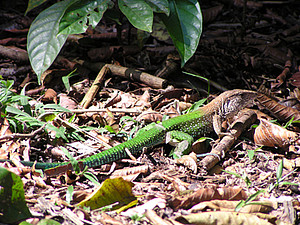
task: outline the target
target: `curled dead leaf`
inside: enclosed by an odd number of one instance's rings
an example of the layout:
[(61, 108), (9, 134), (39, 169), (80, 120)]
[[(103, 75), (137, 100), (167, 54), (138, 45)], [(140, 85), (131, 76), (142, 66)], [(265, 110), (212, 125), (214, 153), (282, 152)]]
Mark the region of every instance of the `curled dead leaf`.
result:
[(45, 93), (42, 99), (43, 102), (53, 102), (57, 104), (57, 92), (51, 88), (48, 88), (45, 92)]
[(295, 132), (290, 131), (284, 128), (272, 123), (267, 120), (263, 119), (260, 119), (260, 124), (255, 130), (254, 136), (254, 140), (255, 144), (260, 145), (271, 147), (287, 148), (289, 145), (295, 142), (299, 143), (299, 134)]
[(206, 201), (218, 199), (219, 200), (244, 200), (248, 197), (247, 196), (245, 192), (242, 188), (220, 188), (216, 189), (208, 188), (204, 188), (197, 191), (191, 195), (187, 197), (186, 196), (182, 199), (175, 199), (169, 203), (171, 206), (176, 209), (182, 208), (187, 209), (201, 202)]
[(195, 153), (193, 152), (192, 151), (189, 155), (185, 155), (182, 157), (178, 159), (175, 159), (175, 162), (178, 164), (182, 164), (193, 171), (194, 174), (198, 173), (197, 172), (197, 157)]
[(134, 179), (140, 175), (140, 174), (144, 174), (148, 173), (149, 169), (149, 166), (147, 165), (141, 165), (143, 166), (138, 166), (134, 167), (126, 168), (114, 171), (111, 175), (110, 177), (111, 179), (116, 178), (122, 177), (124, 180), (131, 181), (136, 180)]

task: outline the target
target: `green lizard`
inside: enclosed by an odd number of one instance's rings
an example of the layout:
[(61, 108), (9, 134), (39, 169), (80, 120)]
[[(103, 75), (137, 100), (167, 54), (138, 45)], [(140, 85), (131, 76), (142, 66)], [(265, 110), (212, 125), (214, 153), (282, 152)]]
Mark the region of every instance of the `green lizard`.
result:
[[(176, 117), (164, 121), (143, 132), (132, 139), (118, 145), (109, 149), (94, 155), (78, 160), (82, 164), (83, 168), (87, 166), (92, 168), (124, 158), (128, 158), (129, 154), (135, 155), (142, 152), (142, 149), (150, 147), (167, 142), (174, 138), (182, 142), (188, 142), (188, 146), (190, 146), (194, 139), (205, 135), (213, 131), (215, 131), (219, 136), (221, 135), (220, 124), (227, 119), (231, 118), (250, 103), (256, 98), (257, 93), (253, 91), (243, 90), (236, 89), (224, 92), (206, 105), (192, 112)], [(34, 166), (38, 169), (48, 169), (69, 164), (69, 162), (51, 163), (36, 163), (28, 161), (21, 161), (22, 164), (26, 166)], [(0, 162), (9, 161), (11, 160), (0, 160)]]

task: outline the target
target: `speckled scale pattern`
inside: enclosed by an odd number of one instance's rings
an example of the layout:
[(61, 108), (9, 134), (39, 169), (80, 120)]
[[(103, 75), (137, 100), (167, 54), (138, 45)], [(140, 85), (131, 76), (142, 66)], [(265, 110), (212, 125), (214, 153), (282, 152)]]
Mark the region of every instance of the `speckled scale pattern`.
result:
[(145, 132), (145, 135), (138, 136), (126, 142), (120, 144), (114, 147), (100, 153), (96, 155), (88, 157), (82, 160), (87, 167), (94, 167), (115, 161), (122, 158), (128, 158), (128, 154), (125, 150), (126, 147), (133, 155), (140, 153), (144, 147), (151, 147), (159, 144), (164, 143), (164, 140), (166, 132), (174, 130), (178, 130), (187, 133), (195, 138), (208, 133), (213, 130), (211, 123), (212, 119), (212, 115), (207, 115), (203, 116), (201, 111), (196, 111), (191, 113), (173, 118), (162, 122), (162, 125), (158, 125)]
[[(165, 134), (165, 129), (161, 129), (159, 126), (150, 129), (143, 135), (138, 136), (132, 139), (118, 145), (107, 150), (81, 160), (84, 164), (85, 165), (89, 167), (95, 167), (108, 163), (124, 158), (130, 158), (125, 150), (126, 147), (133, 155), (140, 153), (143, 149), (145, 147), (149, 147), (154, 146), (158, 144), (163, 143)], [(146, 134), (147, 138), (144, 138)]]
[(174, 130), (178, 130), (187, 133), (193, 137), (194, 138), (207, 134), (213, 131), (212, 122), (213, 113), (208, 114), (204, 114), (200, 109), (199, 111), (195, 111), (188, 114), (182, 115), (162, 122), (162, 124), (166, 129), (168, 131)]

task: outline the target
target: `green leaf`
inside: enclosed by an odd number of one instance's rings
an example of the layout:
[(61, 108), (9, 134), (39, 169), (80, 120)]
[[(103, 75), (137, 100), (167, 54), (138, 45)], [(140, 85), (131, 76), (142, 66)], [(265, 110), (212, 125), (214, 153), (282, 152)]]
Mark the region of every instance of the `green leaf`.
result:
[(17, 108), (11, 106), (7, 106), (6, 109), (7, 112), (10, 113), (20, 116), (29, 117), (31, 117), (28, 113), (24, 112)]
[(47, 112), (49, 113), (44, 113), (40, 115), (39, 115), (38, 119), (44, 122), (47, 122), (52, 121), (56, 118), (56, 114), (51, 112)]
[(35, 8), (47, 1), (48, 0), (29, 0), (27, 9), (26, 10), (25, 15), (30, 11)]
[(281, 184), (279, 185), (292, 185), (299, 186), (300, 184), (290, 182), (284, 181), (279, 183)]
[(65, 131), (64, 127), (62, 127), (58, 128), (54, 126), (51, 124), (47, 124), (45, 128), (45, 130), (49, 129), (50, 130), (55, 131), (55, 137), (58, 138), (63, 138), (67, 143), (68, 141), (68, 140), (66, 136), (65, 135)]
[(108, 9), (108, 0), (85, 0), (76, 2), (69, 7), (66, 11), (60, 22), (59, 27), (59, 34), (73, 34), (84, 33), (89, 26), (95, 28), (103, 16), (104, 12)]
[(244, 178), (240, 175), (234, 172), (230, 171), (222, 170), (223, 172), (236, 176), (238, 178), (242, 179)]
[(55, 4), (40, 13), (32, 23), (29, 30), (27, 40), (27, 49), (31, 65), (34, 71), (37, 75), (39, 83), (41, 78), (42, 73), (49, 68), (59, 53), (67, 38), (67, 35), (59, 34), (58, 36), (59, 22), (65, 11), (73, 0), (65, 0), (67, 1), (62, 1)]
[(22, 221), (22, 222), (17, 225), (32, 225), (32, 224), (26, 221)]
[(56, 104), (44, 104), (46, 105), (41, 105), (40, 109), (47, 110), (55, 110), (57, 112), (66, 112), (70, 113), (72, 112), (68, 109)]
[(67, 91), (69, 92), (71, 88), (70, 85), (69, 79), (77, 74), (74, 74), (77, 69), (74, 69), (72, 72), (67, 75), (62, 77), (62, 81)]
[(4, 111), (5, 106), (14, 100), (12, 98), (14, 97), (15, 93), (14, 93), (10, 90), (12, 87), (14, 83), (14, 81), (12, 80), (6, 80), (8, 81), (1, 80), (0, 83), (0, 108), (4, 108), (1, 110)]
[(279, 183), (280, 179), (282, 178), (283, 166), (283, 158), (279, 165), (277, 169), (276, 174), (277, 183)]
[(95, 185), (100, 186), (99, 179), (98, 181), (97, 175), (96, 177), (93, 173), (86, 171), (88, 172), (84, 172), (83, 175), (88, 179), (95, 184)]
[(113, 128), (112, 126), (106, 125), (105, 128), (106, 130), (113, 134), (117, 134), (117, 133)]
[(28, 84), (29, 84), (31, 83), (26, 83), (24, 87), (22, 89), (20, 95), (17, 96), (19, 96), (21, 105), (22, 105), (25, 112), (32, 116), (31, 106), (30, 105), (28, 99), (30, 97), (26, 96), (26, 88)]
[(118, 0), (118, 4), (121, 11), (128, 19), (133, 26), (141, 30), (143, 30), (148, 32), (152, 32), (153, 16), (153, 12), (151, 7), (143, 0)]
[(21, 178), (15, 174), (9, 171), (2, 167), (0, 167), (0, 222), (5, 224), (10, 223), (14, 223), (20, 220), (29, 218), (32, 215), (26, 205), (25, 200), (23, 185)]
[(66, 202), (69, 204), (71, 204), (72, 199), (73, 201), (73, 196), (74, 188), (71, 184), (70, 187), (69, 185), (66, 193)]
[(247, 154), (249, 158), (250, 162), (254, 157), (255, 153), (255, 150), (247, 150)]
[(255, 200), (259, 194), (260, 195), (262, 193), (263, 193), (267, 192), (263, 189), (261, 190), (259, 190), (255, 193), (249, 196), (246, 200), (246, 204), (247, 204)]
[(169, 2), (166, 0), (145, 0), (152, 8), (154, 12), (161, 13), (165, 13), (168, 17), (170, 13), (169, 5)]
[(241, 200), (237, 205), (235, 208), (236, 213), (237, 212), (241, 210), (241, 208), (242, 208), (247, 205), (251, 204), (251, 202), (255, 200), (259, 194), (260, 194), (265, 192), (264, 188), (263, 190), (260, 190), (255, 193), (251, 195), (245, 200)]
[(38, 225), (62, 225), (60, 223), (52, 219), (44, 219), (40, 220), (37, 224)]
[(66, 148), (62, 147), (61, 148), (61, 149), (68, 158), (70, 161), (74, 170), (77, 174), (80, 173), (80, 168), (78, 164), (78, 162), (69, 152)]
[(187, 111), (188, 112), (184, 112), (187, 113), (195, 111), (204, 105), (204, 104), (207, 100), (207, 98), (203, 98), (205, 99), (201, 99), (193, 104)]
[(242, 200), (236, 205), (235, 210), (237, 212), (239, 212), (246, 204), (244, 200)]
[(195, 52), (197, 48), (200, 38), (202, 31), (202, 16), (199, 4), (197, 0), (169, 0), (170, 6), (170, 15), (168, 16), (162, 14), (160, 16), (164, 23), (181, 57), (181, 66), (183, 66), (191, 57)]
[(282, 127), (286, 128), (290, 126), (294, 121), (294, 116)]

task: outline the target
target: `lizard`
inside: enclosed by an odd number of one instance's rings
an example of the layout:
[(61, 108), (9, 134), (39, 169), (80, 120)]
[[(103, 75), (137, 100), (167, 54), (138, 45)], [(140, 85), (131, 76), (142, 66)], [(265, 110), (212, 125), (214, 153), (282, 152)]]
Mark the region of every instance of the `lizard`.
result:
[[(225, 91), (209, 103), (192, 112), (165, 120), (131, 139), (127, 141), (101, 152), (91, 156), (77, 160), (84, 168), (87, 167), (92, 168), (119, 160), (119, 159), (128, 158), (130, 154), (135, 155), (142, 152), (144, 148), (152, 147), (166, 142), (170, 142), (170, 139), (174, 138), (182, 142), (188, 142), (188, 146), (190, 146), (194, 140), (194, 139), (208, 134), (215, 131), (218, 136), (222, 135), (221, 129), (221, 123), (226, 120), (230, 119), (236, 115), (241, 110), (253, 102), (257, 95), (257, 92), (248, 90), (235, 89), (233, 90)], [(45, 170), (60, 166), (67, 165), (71, 162), (46, 163), (27, 161), (20, 161), (25, 166), (35, 166), (36, 169), (41, 169)], [(0, 160), (0, 162), (6, 161), (11, 162), (11, 160)]]

